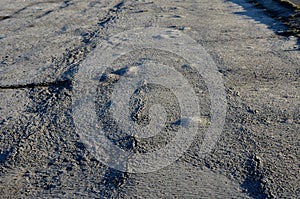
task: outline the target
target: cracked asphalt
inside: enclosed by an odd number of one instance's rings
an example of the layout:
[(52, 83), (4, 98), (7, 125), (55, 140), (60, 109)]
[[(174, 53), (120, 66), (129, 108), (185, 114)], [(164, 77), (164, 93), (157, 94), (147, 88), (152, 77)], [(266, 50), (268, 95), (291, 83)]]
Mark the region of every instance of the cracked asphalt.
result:
[[(166, 0), (105, 0), (101, 1), (57, 0), (48, 1), (26, 0), (1, 0), (0, 7), (0, 198), (208, 198), (300, 198), (300, 183), (299, 90), (300, 65), (299, 38), (292, 35), (284, 36), (279, 33), (289, 30), (286, 26), (263, 10), (244, 0), (188, 0), (184, 1)], [(197, 138), (183, 156), (169, 166), (152, 173), (138, 174), (123, 172), (110, 168), (95, 158), (80, 139), (74, 125), (72, 114), (72, 102), (74, 77), (82, 63), (93, 50), (109, 37), (128, 30), (143, 27), (158, 27), (178, 30), (192, 38), (207, 51), (216, 64), (219, 72), (223, 76), (228, 106), (225, 126), (214, 150), (201, 159), (200, 155), (201, 139)], [(150, 150), (160, 140), (132, 144), (130, 137), (120, 141), (130, 144), (129, 148), (142, 146)], [(109, 86), (99, 85), (100, 98), (108, 94), (112, 82), (108, 82)], [(176, 119), (176, 108), (169, 107)], [(207, 109), (209, 102), (205, 101), (202, 106)], [(103, 115), (103, 121), (109, 121), (108, 116)]]

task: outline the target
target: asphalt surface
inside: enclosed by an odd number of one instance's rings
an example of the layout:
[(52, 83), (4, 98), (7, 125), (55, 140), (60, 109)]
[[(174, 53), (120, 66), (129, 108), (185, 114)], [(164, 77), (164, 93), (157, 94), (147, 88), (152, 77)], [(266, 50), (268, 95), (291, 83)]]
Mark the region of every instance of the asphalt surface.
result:
[[(300, 142), (299, 135), (299, 66), (300, 60), (299, 39), (293, 35), (283, 36), (277, 33), (289, 29), (279, 21), (270, 17), (266, 12), (243, 0), (225, 1), (221, 0), (155, 1), (143, 0), (65, 1), (55, 0), (51, 1), (1, 0), (0, 5), (0, 133), (0, 198), (45, 198), (49, 197), (62, 198), (300, 198), (299, 155)], [(223, 78), (227, 101), (227, 113), (224, 127), (216, 145), (212, 151), (203, 158), (200, 153), (201, 143), (201, 136), (197, 137), (194, 142), (179, 159), (168, 166), (152, 173), (138, 173), (122, 172), (111, 168), (100, 162), (82, 141), (76, 130), (72, 113), (73, 86), (74, 78), (82, 63), (93, 51), (111, 36), (132, 29), (146, 27), (168, 28), (179, 31), (191, 37), (206, 50), (213, 60)], [(117, 142), (120, 146), (141, 152), (140, 148), (150, 151), (162, 142), (161, 138), (132, 144), (130, 137)], [(202, 112), (209, 121), (211, 116), (205, 113), (211, 104), (207, 99), (207, 90), (194, 82), (202, 77), (189, 72), (186, 77), (203, 91)], [(99, 101), (96, 107), (100, 108), (106, 101), (115, 80), (99, 83)], [(171, 95), (166, 98), (161, 98), (161, 102), (169, 107), (171, 118), (176, 119), (178, 110)], [(110, 115), (103, 114), (99, 117), (107, 132), (115, 136), (117, 132), (110, 123)], [(151, 96), (164, 95), (165, 90), (150, 90), (149, 95), (139, 97), (144, 101), (143, 106), (149, 106)], [(170, 61), (171, 64), (185, 64), (181, 61)]]

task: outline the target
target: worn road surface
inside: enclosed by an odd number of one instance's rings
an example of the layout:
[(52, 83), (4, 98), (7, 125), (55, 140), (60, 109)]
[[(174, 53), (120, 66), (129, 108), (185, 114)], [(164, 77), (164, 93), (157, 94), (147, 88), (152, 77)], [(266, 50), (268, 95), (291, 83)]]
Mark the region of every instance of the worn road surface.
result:
[[(42, 1), (38, 0), (0, 0), (0, 192), (1, 198), (44, 198), (48, 197), (63, 198), (300, 198), (300, 159), (299, 110), (300, 62), (299, 39), (293, 36), (286, 37), (275, 34), (288, 28), (269, 16), (265, 12), (242, 0), (187, 0), (183, 1), (169, 0), (105, 0), (101, 1), (59, 0)], [(223, 77), (228, 105), (225, 125), (214, 150), (202, 158), (199, 153), (201, 139), (196, 139), (190, 148), (179, 159), (168, 166), (155, 172), (138, 174), (123, 172), (111, 168), (98, 161), (81, 140), (75, 128), (72, 116), (72, 101), (74, 76), (87, 56), (98, 46), (109, 37), (130, 29), (144, 27), (157, 27), (178, 30), (192, 38), (207, 51), (216, 64), (219, 72)], [(100, 95), (106, 95), (106, 87), (102, 87)], [(150, 151), (151, 146), (146, 143), (140, 143)]]

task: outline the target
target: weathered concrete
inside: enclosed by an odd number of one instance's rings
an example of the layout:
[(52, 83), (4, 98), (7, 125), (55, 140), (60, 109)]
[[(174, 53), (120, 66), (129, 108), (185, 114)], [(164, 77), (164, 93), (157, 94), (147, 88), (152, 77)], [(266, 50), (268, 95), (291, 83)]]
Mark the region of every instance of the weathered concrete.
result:
[[(298, 39), (294, 37), (282, 37), (274, 33), (287, 29), (279, 22), (269, 17), (261, 10), (242, 0), (226, 1), (219, 0), (179, 1), (168, 0), (164, 1), (131, 0), (125, 1), (51, 1), (47, 3), (36, 1), (14, 1), (6, 0), (0, 3), (0, 41), (1, 47), (0, 88), (0, 194), (2, 198), (35, 197), (118, 198), (235, 198), (239, 197), (248, 198), (297, 198), (299, 194), (299, 70), (300, 57)], [(88, 54), (108, 36), (134, 28), (151, 26), (177, 29), (189, 35), (205, 48), (213, 58), (223, 76), (227, 94), (228, 106), (226, 124), (220, 139), (213, 152), (200, 159), (199, 150), (201, 142), (198, 138), (184, 156), (168, 167), (153, 173), (143, 174), (135, 174), (123, 173), (109, 168), (96, 160), (81, 142), (76, 132), (72, 118), (72, 82), (74, 73)]]

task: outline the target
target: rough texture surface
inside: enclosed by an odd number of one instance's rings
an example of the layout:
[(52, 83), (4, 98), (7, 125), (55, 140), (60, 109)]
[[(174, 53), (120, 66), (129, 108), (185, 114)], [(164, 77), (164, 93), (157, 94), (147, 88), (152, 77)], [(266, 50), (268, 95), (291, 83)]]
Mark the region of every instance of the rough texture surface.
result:
[[(298, 198), (300, 194), (299, 155), (300, 142), (299, 131), (299, 88), (300, 64), (299, 41), (295, 36), (285, 37), (274, 33), (288, 29), (278, 21), (270, 17), (262, 10), (243, 0), (224, 1), (220, 0), (197, 0), (177, 1), (173, 0), (155, 1), (143, 0), (83, 1), (69, 0), (65, 1), (55, 0), (51, 1), (1, 0), (0, 5), (0, 177), (0, 198), (32, 198), (55, 197), (84, 198), (245, 198)], [(200, 141), (196, 139), (190, 149), (177, 161), (168, 167), (153, 173), (143, 174), (123, 173), (107, 167), (97, 160), (86, 148), (77, 135), (72, 118), (72, 82), (74, 73), (88, 54), (108, 36), (134, 28), (150, 26), (177, 29), (189, 35), (205, 48), (214, 60), (223, 76), (226, 89), (228, 104), (226, 123), (220, 139), (214, 150), (204, 158), (199, 158)], [(100, 90), (105, 94), (105, 89)]]

